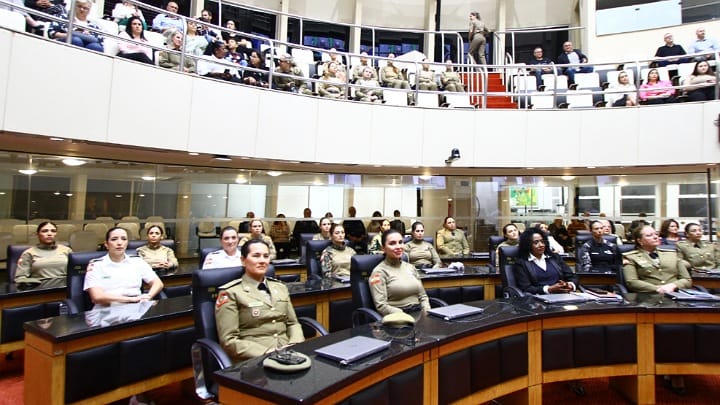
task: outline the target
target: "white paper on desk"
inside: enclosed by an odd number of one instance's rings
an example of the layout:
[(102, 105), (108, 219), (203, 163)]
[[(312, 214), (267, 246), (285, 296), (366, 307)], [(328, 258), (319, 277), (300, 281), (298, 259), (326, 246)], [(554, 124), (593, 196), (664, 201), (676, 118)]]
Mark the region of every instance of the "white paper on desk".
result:
[(85, 312), (85, 318), (87, 326), (98, 326), (103, 327), (123, 323), (140, 319), (155, 303), (155, 301), (148, 301), (137, 303), (130, 303), (99, 308)]

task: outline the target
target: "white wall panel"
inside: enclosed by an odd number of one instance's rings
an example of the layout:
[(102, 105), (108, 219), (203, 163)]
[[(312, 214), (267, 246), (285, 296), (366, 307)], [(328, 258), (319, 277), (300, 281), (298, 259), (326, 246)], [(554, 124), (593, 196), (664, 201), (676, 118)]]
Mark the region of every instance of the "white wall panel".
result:
[(701, 125), (703, 137), (701, 143), (701, 155), (697, 157), (705, 162), (720, 163), (720, 158), (718, 158), (718, 150), (720, 150), (720, 103), (705, 103), (703, 106), (703, 115)]
[[(571, 111), (555, 110), (551, 111), (538, 111), (534, 114), (529, 114), (525, 142), (526, 163), (528, 167), (553, 166), (557, 167), (568, 166), (585, 166), (580, 157), (581, 135), (578, 130), (581, 122), (582, 111), (565, 116), (564, 114)], [(570, 128), (569, 132), (566, 128)]]
[[(319, 117), (319, 102), (323, 101), (327, 103), (330, 100), (320, 100), (316, 98), (286, 94), (282, 92), (266, 92), (260, 98), (258, 109), (258, 120), (254, 155), (275, 159), (310, 161), (314, 160), (314, 147)], [(253, 136), (250, 131), (247, 136)]]
[(583, 112), (579, 130), (581, 142), (579, 153), (580, 166), (617, 166), (636, 161), (638, 157), (638, 141), (635, 135), (642, 127), (638, 121), (638, 108), (609, 108)]
[(317, 130), (313, 145), (308, 147), (313, 154), (311, 160), (316, 161), (325, 161), (332, 160), (339, 163), (355, 164), (361, 162), (370, 162), (372, 154), (370, 138), (375, 112), (384, 107), (378, 105), (347, 103), (324, 100), (320, 105), (319, 118), (317, 124)]
[[(481, 167), (525, 167), (526, 163), (525, 148), (526, 136), (529, 127), (528, 120), (531, 115), (526, 112), (518, 115), (516, 111), (494, 111), (488, 115), (489, 110), (475, 112), (475, 130), (473, 136), (475, 143), (474, 165)], [(466, 161), (459, 161), (460, 166), (466, 165)]]
[(188, 115), (181, 117), (189, 121), (188, 149), (192, 151), (243, 156), (253, 156), (257, 130), (256, 126), (258, 92), (254, 89), (213, 80), (200, 80), (194, 79), (192, 84), (191, 101), (191, 109)]
[(65, 46), (23, 35), (14, 35), (11, 50), (11, 63), (8, 75), (7, 99), (5, 125), (6, 129), (12, 131), (104, 142), (106, 138), (113, 59), (102, 55)]
[(421, 147), (422, 157), (421, 166), (444, 166), (445, 162), (454, 147), (460, 149), (461, 159), (456, 163), (464, 165), (467, 161), (473, 161), (475, 146), (475, 115), (464, 111), (452, 109), (444, 109), (440, 110), (425, 110), (423, 116), (423, 133), (422, 144), (418, 144), (419, 140), (413, 143)]
[(673, 112), (669, 114), (666, 106), (649, 106), (642, 108), (642, 115), (639, 129), (637, 133), (638, 146), (638, 159), (636, 164), (646, 165), (659, 164), (678, 164), (702, 155), (702, 105), (678, 104), (671, 107)]
[[(371, 149), (371, 155), (369, 163), (374, 164), (402, 166), (416, 166), (421, 164), (421, 149), (423, 134), (423, 109), (413, 109), (412, 113), (406, 114), (407, 107), (387, 106), (380, 106), (381, 108), (376, 109), (373, 118), (369, 141)], [(363, 142), (363, 138), (359, 138), (355, 142)], [(362, 163), (360, 160), (354, 163)]]
[(7, 100), (8, 73), (10, 65), (10, 49), (12, 42), (12, 37), (14, 34), (10, 31), (4, 30), (0, 30), (0, 129), (4, 129), (5, 113), (6, 100)]
[[(108, 141), (123, 144), (140, 144), (148, 147), (178, 150), (186, 150), (188, 146), (188, 136), (193, 96), (192, 91), (193, 80), (190, 76), (158, 69), (138, 63), (116, 59), (114, 65), (109, 112), (110, 116), (108, 127)], [(137, 81), (142, 76), (142, 82)]]

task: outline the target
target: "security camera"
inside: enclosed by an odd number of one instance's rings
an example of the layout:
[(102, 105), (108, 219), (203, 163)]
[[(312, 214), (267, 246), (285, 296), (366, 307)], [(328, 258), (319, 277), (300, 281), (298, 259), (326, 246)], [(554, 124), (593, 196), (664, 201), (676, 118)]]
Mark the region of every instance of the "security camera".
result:
[(460, 153), (458, 148), (453, 148), (450, 155), (445, 161), (446, 164), (451, 164), (455, 161), (461, 158)]

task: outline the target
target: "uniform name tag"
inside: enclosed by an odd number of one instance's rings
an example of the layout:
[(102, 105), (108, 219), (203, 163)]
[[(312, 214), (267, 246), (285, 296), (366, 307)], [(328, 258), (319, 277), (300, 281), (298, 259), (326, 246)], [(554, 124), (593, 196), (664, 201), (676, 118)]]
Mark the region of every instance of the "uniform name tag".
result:
[(256, 302), (252, 302), (248, 304), (248, 307), (252, 308), (257, 307), (262, 307), (264, 304), (262, 302), (258, 301)]

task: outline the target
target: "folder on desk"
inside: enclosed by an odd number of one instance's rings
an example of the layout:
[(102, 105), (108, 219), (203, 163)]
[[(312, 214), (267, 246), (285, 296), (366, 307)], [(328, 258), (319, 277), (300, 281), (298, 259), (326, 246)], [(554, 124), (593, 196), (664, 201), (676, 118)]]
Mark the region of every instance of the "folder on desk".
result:
[(672, 299), (680, 301), (720, 301), (720, 297), (704, 292), (698, 290), (684, 289), (679, 289), (681, 290), (671, 292), (667, 292), (666, 295), (670, 296)]
[(446, 306), (433, 308), (427, 311), (428, 314), (442, 318), (446, 320), (452, 320), (477, 314), (481, 313), (485, 310), (481, 308), (463, 304), (455, 304)]
[(538, 294), (532, 295), (537, 299), (547, 304), (564, 304), (583, 303), (589, 300), (584, 294), (566, 293), (560, 293), (558, 294)]
[(391, 342), (362, 336), (356, 336), (315, 350), (316, 354), (338, 361), (341, 364), (346, 365), (373, 354), (386, 349), (390, 346)]

